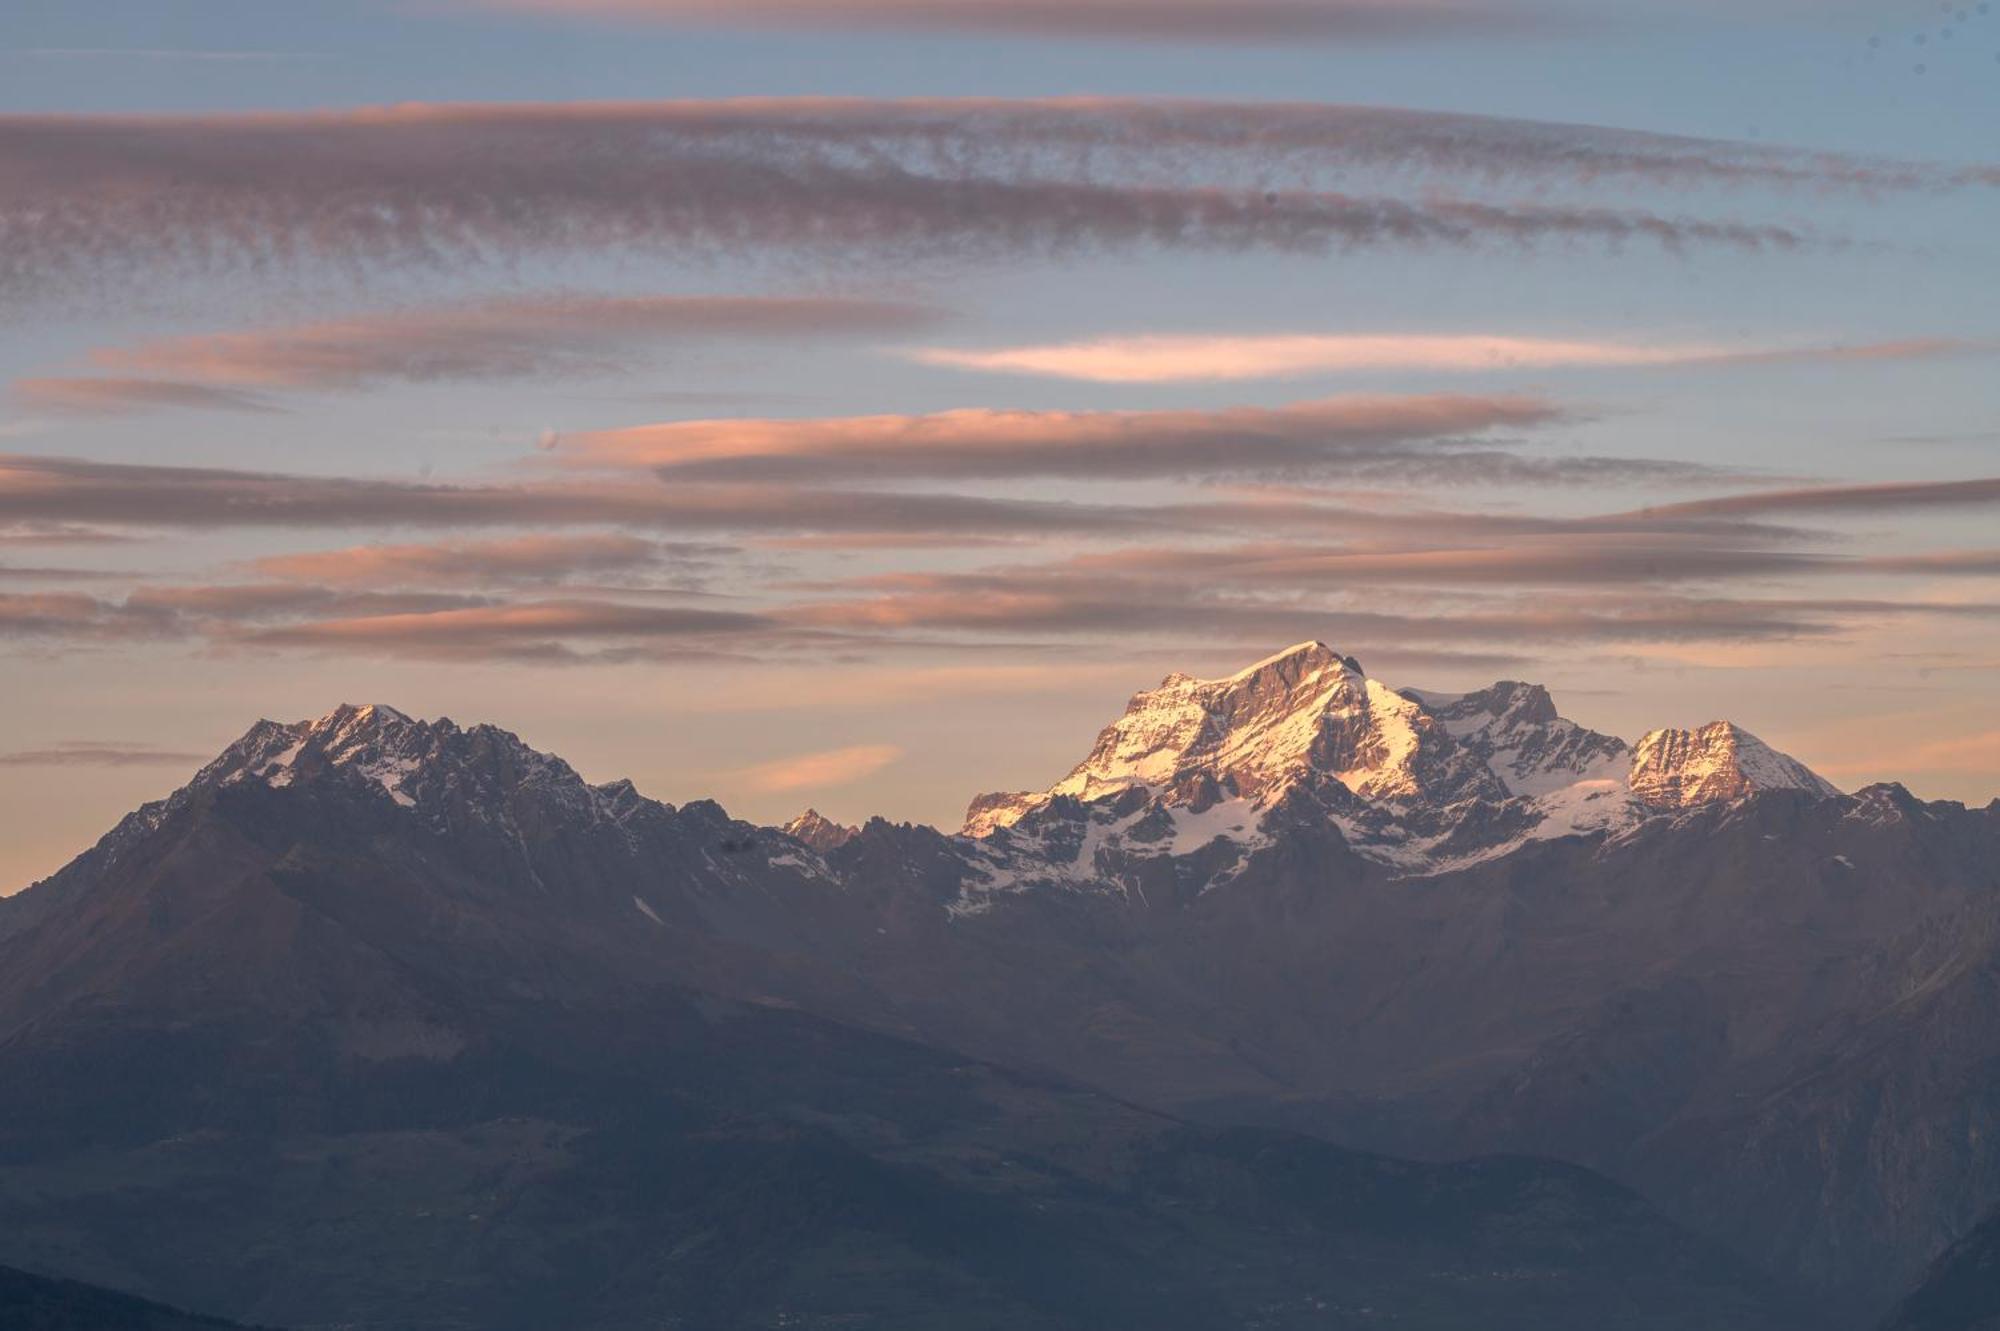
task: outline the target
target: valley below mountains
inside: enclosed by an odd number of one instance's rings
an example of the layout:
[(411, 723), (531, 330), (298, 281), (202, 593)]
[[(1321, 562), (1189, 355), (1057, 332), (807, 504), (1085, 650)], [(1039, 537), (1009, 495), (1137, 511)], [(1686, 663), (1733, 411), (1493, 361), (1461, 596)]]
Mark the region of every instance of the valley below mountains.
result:
[(1973, 809), (1882, 785), (1847, 794), (1730, 721), (1625, 740), (1577, 726), (1540, 686), (1507, 681), (1463, 696), (1389, 687), (1327, 645), (1306, 642), (1220, 680), (1175, 675), (1140, 695), (1047, 790), (980, 795), (955, 833), (877, 819), (855, 829), (812, 813), (774, 829), (585, 778), (503, 730), (347, 705), (309, 723), (260, 722), (169, 798), (136, 811), (58, 874), (0, 902), (0, 1264), (101, 1285), (239, 1322), (295, 1327), (1436, 1328), (1971, 1328), (2000, 1194), (2000, 802)]

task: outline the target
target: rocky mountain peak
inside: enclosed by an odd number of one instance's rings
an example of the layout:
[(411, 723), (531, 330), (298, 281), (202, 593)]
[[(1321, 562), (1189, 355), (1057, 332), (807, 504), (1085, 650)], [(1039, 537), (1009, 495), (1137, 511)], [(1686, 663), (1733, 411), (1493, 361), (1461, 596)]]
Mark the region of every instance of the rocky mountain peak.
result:
[(1267, 806), (1295, 783), (1333, 780), (1363, 798), (1391, 800), (1427, 798), (1449, 801), (1475, 794), (1505, 795), (1488, 772), (1451, 761), (1451, 736), (1418, 702), (1367, 676), (1357, 661), (1316, 640), (1295, 645), (1225, 678), (1204, 680), (1178, 673), (1132, 698), (1123, 716), (1102, 732), (1088, 757), (1047, 792), (981, 796), (968, 813), (966, 833), (983, 836), (1063, 797), (1089, 802), (1138, 787), (1164, 793), (1220, 790)]
[[(1368, 676), (1357, 661), (1316, 640), (1295, 645), (1224, 678), (1200, 679), (1179, 672), (1132, 698), (1123, 715), (1104, 730), (1083, 762), (1046, 791), (980, 796), (969, 808), (963, 834), (980, 839), (1033, 820), (1020, 844), (1065, 844), (1079, 833), (1039, 823), (1071, 823), (1081, 813), (1104, 828), (1088, 844), (1116, 849), (1129, 840), (1168, 854), (1218, 832), (1246, 848), (1259, 841), (1266, 816), (1279, 808), (1335, 824), (1358, 854), (1423, 872), (1501, 854), (1530, 840), (1615, 833), (1660, 813), (1725, 802), (1772, 790), (1838, 791), (1808, 769), (1725, 721), (1694, 731), (1656, 731), (1638, 748), (1560, 716), (1548, 688), (1510, 679), (1464, 695), (1392, 688)], [(1170, 819), (1176, 832), (1154, 836), (1150, 808)]]
[(1777, 751), (1730, 721), (1715, 721), (1696, 729), (1659, 729), (1645, 735), (1634, 749), (1630, 783), (1633, 796), (1652, 808), (1681, 809), (1727, 802), (1765, 791), (1798, 790), (1825, 797), (1837, 796), (1842, 792), (1801, 763)]
[(623, 782), (591, 787), (562, 759), (534, 749), (511, 732), (486, 724), (463, 729), (448, 718), (420, 721), (390, 706), (343, 704), (317, 719), (286, 724), (262, 720), (196, 776), (189, 790), (255, 781), (275, 789), (326, 781), (354, 781), (373, 786), (401, 808), (429, 810), (431, 816), (459, 826), (468, 821), (508, 825), (532, 802), (552, 814), (585, 822), (621, 821), (655, 805)]
[[(1322, 641), (1310, 640), (1296, 644), (1242, 669), (1230, 678), (1234, 682), (1273, 679), (1295, 684), (1327, 671), (1338, 671), (1356, 679), (1365, 679), (1365, 673), (1357, 659), (1339, 653)], [(1177, 678), (1188, 680), (1186, 675)]]
[(451, 721), (420, 722), (385, 704), (342, 704), (318, 719), (287, 724), (261, 720), (197, 775), (194, 785), (227, 785), (254, 779), (279, 788), (327, 771), (351, 771), (372, 780), (401, 805), (415, 803), (403, 787), (426, 758), (434, 755), (442, 741), (461, 733)]
[(1543, 796), (1582, 781), (1623, 781), (1630, 751), (1622, 739), (1594, 732), (1560, 716), (1548, 689), (1536, 684), (1502, 680), (1486, 689), (1462, 695), (1446, 695), (1417, 690), (1403, 690), (1446, 728), (1461, 748), (1475, 755), (1497, 776), (1511, 795)]
[(859, 834), (859, 829), (838, 823), (826, 817), (813, 808), (809, 808), (780, 828), (784, 832), (818, 852), (825, 853), (845, 844)]
[(1475, 717), (1489, 718), (1506, 728), (1522, 725), (1547, 724), (1561, 719), (1548, 689), (1541, 685), (1514, 681), (1500, 681), (1486, 689), (1460, 696), (1434, 710), (1442, 717), (1447, 716), (1453, 720)]

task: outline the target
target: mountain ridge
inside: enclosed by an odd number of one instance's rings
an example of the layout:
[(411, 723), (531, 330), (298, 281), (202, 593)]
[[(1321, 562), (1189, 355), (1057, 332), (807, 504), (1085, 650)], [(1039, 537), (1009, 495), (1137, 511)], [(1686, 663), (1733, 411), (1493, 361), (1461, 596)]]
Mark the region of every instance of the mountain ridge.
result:
[[(0, 907), (0, 1054), (27, 1084), (78, 1056), (22, 1042), (39, 1030), (91, 1042), (100, 1005), (139, 1002), (282, 1048), (295, 1024), (357, 1064), (456, 1076), (483, 1046), (479, 1013), (546, 1006), (617, 1015), (665, 983), (747, 1010), (784, 1010), (1077, 1084), (1196, 1124), (1289, 1130), (1393, 1156), (1439, 1159), (1512, 1154), (1566, 1159), (1639, 1189), (1677, 1220), (1866, 1313), (1882, 1306), (2000, 1193), (2000, 1092), (1980, 1092), (1976, 1069), (2000, 1051), (1983, 986), (2000, 971), (2000, 810), (1918, 800), (1894, 785), (1838, 796), (1772, 763), (1732, 726), (1717, 741), (1746, 779), (1721, 781), (1697, 744), (1671, 808), (1644, 807), (1603, 771), (1634, 762), (1624, 742), (1565, 723), (1543, 688), (1512, 681), (1464, 695), (1369, 687), (1357, 664), (1323, 647), (1259, 677), (1165, 681), (1178, 710), (1099, 737), (1107, 764), (982, 837), (875, 819), (814, 845), (815, 821), (755, 828), (705, 800), (675, 808), (620, 782), (594, 783), (504, 731), (347, 706), (309, 723), (260, 723), (174, 795), (136, 812), (54, 878)], [(112, 1128), (86, 1085), (68, 1102), (0, 1105), (17, 1149), (40, 1151), (84, 1125)], [(1562, 782), (1639, 812), (1616, 826), (1555, 822), (1536, 774)], [(246, 1317), (261, 1307), (180, 1299)]]
[[(1061, 801), (1103, 807), (1138, 789), (1174, 819), (1173, 835), (1150, 843), (1173, 853), (1200, 850), (1209, 831), (1254, 848), (1264, 818), (1300, 791), (1364, 855), (1413, 873), (1512, 852), (1545, 836), (1617, 834), (1649, 818), (1785, 788), (1845, 799), (1833, 785), (1732, 722), (1718, 721), (1692, 731), (1656, 729), (1634, 746), (1561, 717), (1545, 687), (1511, 680), (1463, 695), (1389, 686), (1367, 676), (1356, 659), (1308, 640), (1218, 680), (1171, 673), (1158, 689), (1138, 693), (1078, 767), (1046, 792), (976, 796), (958, 835), (984, 841)], [(598, 819), (617, 823), (644, 807), (672, 811), (623, 779), (593, 786), (562, 760), (491, 724), (462, 729), (448, 718), (421, 721), (389, 705), (343, 703), (316, 719), (288, 723), (260, 720), (207, 764), (180, 791), (129, 816), (137, 830), (190, 788), (255, 780), (274, 786), (326, 771), (372, 784), (403, 808), (474, 810), (465, 756), (481, 749)], [(830, 851), (859, 833), (810, 809), (778, 829), (817, 853)]]
[[(0, 1257), (116, 1282), (177, 1303), (262, 1322), (594, 1327), (832, 1325), (1081, 1331), (1107, 1325), (1299, 1328), (1393, 1302), (1404, 1325), (1443, 1331), (1473, 1315), (1509, 1331), (1620, 1318), (1653, 1331), (1683, 1331), (1685, 1307), (1732, 1331), (1806, 1328), (1789, 1294), (1619, 1186), (1578, 1167), (1525, 1159), (1426, 1164), (1355, 1152), (1281, 1131), (1183, 1121), (1044, 1070), (1013, 1071), (930, 1037), (868, 987), (876, 957), (954, 967), (945, 902), (922, 877), (926, 830), (873, 822), (825, 862), (790, 836), (733, 822), (711, 804), (628, 803), (480, 732), (353, 709), (299, 734), (266, 732), (128, 831), (114, 854), (86, 855), (40, 889), (58, 904), (0, 942)], [(460, 807), (468, 792), (496, 801), (481, 817)], [(898, 871), (857, 871), (886, 852)]]
[(1248, 829), (1295, 791), (1311, 796), (1363, 854), (1413, 871), (1507, 853), (1538, 837), (1616, 833), (1648, 818), (1786, 788), (1833, 799), (1841, 791), (1728, 721), (1691, 732), (1658, 729), (1633, 746), (1562, 718), (1544, 687), (1507, 680), (1467, 695), (1391, 687), (1366, 675), (1358, 661), (1315, 640), (1284, 650), (1226, 678), (1201, 680), (1178, 672), (1132, 698), (1124, 715), (1104, 730), (1085, 760), (1045, 792), (979, 795), (971, 803), (961, 834), (986, 838), (1066, 798), (1090, 804), (1143, 787), (1164, 808), (1200, 815), (1225, 800), (1247, 805), (1234, 825)]

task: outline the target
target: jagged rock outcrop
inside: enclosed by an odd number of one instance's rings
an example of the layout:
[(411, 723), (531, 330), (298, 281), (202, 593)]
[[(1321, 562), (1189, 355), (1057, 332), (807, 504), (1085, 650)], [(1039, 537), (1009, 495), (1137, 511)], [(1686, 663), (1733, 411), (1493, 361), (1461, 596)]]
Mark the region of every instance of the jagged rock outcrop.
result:
[(827, 818), (814, 809), (810, 808), (783, 826), (782, 831), (816, 851), (823, 853), (831, 851), (845, 844), (859, 834), (859, 829), (837, 823)]

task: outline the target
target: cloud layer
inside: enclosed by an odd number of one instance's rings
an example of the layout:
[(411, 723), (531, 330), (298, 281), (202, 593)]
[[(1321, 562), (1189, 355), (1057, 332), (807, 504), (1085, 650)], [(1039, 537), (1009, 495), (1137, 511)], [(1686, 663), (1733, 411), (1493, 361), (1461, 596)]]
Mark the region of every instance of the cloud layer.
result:
[(160, 749), (149, 745), (126, 742), (89, 741), (71, 741), (40, 748), (0, 753), (0, 767), (53, 767), (76, 766), (99, 767), (165, 766), (194, 767), (206, 762), (211, 755)]
[(572, 644), (651, 642), (682, 639), (706, 641), (769, 629), (769, 621), (756, 615), (727, 611), (637, 605), (589, 599), (551, 599), (497, 605), (323, 618), (247, 631), (234, 639), (244, 644), (453, 659), (563, 659), (572, 655)]
[(952, 494), (895, 493), (772, 485), (665, 485), (648, 477), (579, 483), (459, 484), (316, 476), (227, 469), (136, 465), (0, 453), (0, 522), (122, 524), (155, 528), (489, 528), (566, 526), (643, 528), (656, 531), (802, 533), (1114, 534), (1175, 516), (1116, 504), (1083, 504)]
[(1357, 334), (1335, 335), (1277, 334), (1225, 336), (1133, 336), (983, 350), (923, 348), (909, 354), (922, 363), (970, 370), (1047, 376), (1103, 383), (1219, 382), (1357, 372), (1486, 373), (1517, 370), (1639, 368), (1913, 359), (1973, 350), (1973, 344), (1952, 339), (1915, 339), (1883, 343), (1743, 349), (1714, 344), (1648, 344), (1611, 340), (1588, 341), (1474, 334)]
[(117, 415), (169, 407), (260, 413), (274, 410), (274, 406), (251, 394), (212, 385), (145, 378), (94, 376), (86, 377), (39, 377), (16, 380), (10, 394), (20, 406), (32, 411), (86, 415)]
[(487, 7), (505, 11), (733, 27), (802, 27), (826, 30), (887, 29), (1100, 39), (1230, 42), (1407, 40), (1438, 36), (1495, 36), (1538, 27), (1550, 16), (1522, 4), (1455, 3), (1450, 0), (1087, 0), (1065, 3), (1060, 0), (476, 0)]
[(749, 339), (852, 338), (911, 332), (937, 323), (937, 311), (908, 303), (836, 297), (607, 296), (545, 296), (417, 308), (295, 326), (167, 338), (136, 346), (99, 348), (89, 357), (105, 376), (23, 380), (14, 385), (15, 398), (32, 409), (120, 412), (162, 405), (267, 410), (266, 401), (250, 392), (280, 389), (348, 390), (386, 382), (422, 383), (601, 373), (629, 369), (636, 351), (651, 346)]
[(267, 577), (344, 586), (472, 585), (519, 585), (559, 582), (578, 576), (647, 573), (670, 567), (688, 568), (731, 552), (728, 546), (669, 544), (627, 535), (578, 533), (530, 535), (491, 541), (373, 545), (259, 558), (251, 567)]
[(1867, 514), (1929, 509), (1980, 507), (2000, 502), (2000, 477), (1924, 482), (1885, 482), (1774, 489), (1659, 506), (1644, 511), (1657, 517), (1731, 517), (1774, 514)]
[(1355, 107), (1126, 102), (790, 101), (407, 106), (309, 114), (90, 117), (0, 116), (0, 290), (31, 291), (62, 280), (139, 281), (166, 273), (265, 272), (318, 263), (364, 275), (383, 266), (434, 265), (624, 249), (702, 258), (785, 250), (848, 255), (1008, 257), (1106, 247), (1300, 251), (1379, 245), (1478, 246), (1573, 242), (1792, 248), (1807, 238), (1793, 226), (1559, 200), (1538, 189), (1536, 202), (1335, 190), (1327, 183), (1353, 166), (1448, 173), (1470, 183), (1505, 186), (1555, 178), (1582, 185), (1613, 173), (1673, 182), (1845, 183), (1877, 189), (1951, 186), (1985, 180), (1975, 172), (1582, 127)]
[[(1273, 489), (1184, 503), (1080, 505), (759, 485), (666, 484), (646, 476), (596, 489), (567, 486), (458, 487), (14, 459), (0, 468), (0, 510), (40, 523), (137, 520), (143, 513), (160, 526), (485, 525), (681, 525), (746, 534), (823, 529), (867, 538), (931, 531), (944, 540), (969, 523), (1014, 537), (1088, 537), (1080, 552), (1056, 560), (953, 572), (881, 572), (813, 582), (745, 561), (733, 547), (607, 531), (534, 531), (502, 537), (367, 545), (262, 557), (247, 567), (259, 580), (136, 586), (121, 597), (69, 592), (0, 593), (0, 637), (47, 647), (166, 643), (225, 652), (287, 651), (428, 659), (556, 664), (701, 658), (789, 658), (871, 649), (1018, 644), (1124, 633), (1242, 643), (1310, 636), (1481, 660), (1558, 644), (1754, 643), (1836, 638), (1857, 626), (1913, 616), (1968, 623), (2000, 616), (1975, 590), (2000, 568), (1994, 551), (1970, 549), (1862, 556), (1830, 548), (1828, 536), (1763, 522), (1764, 512), (1899, 512), (1914, 506), (2000, 504), (2000, 483), (1969, 482), (1772, 489), (1647, 510), (1575, 516), (1338, 505), (1321, 492)], [(1927, 580), (1932, 594), (1913, 597), (1801, 596), (1789, 584), (1831, 576)], [(677, 577), (720, 580), (692, 606)], [(1975, 589), (1965, 596), (1938, 593), (1941, 578)]]
[(724, 773), (725, 779), (756, 793), (781, 793), (831, 788), (853, 783), (872, 775), (900, 760), (904, 751), (897, 746), (876, 744), (856, 746), (792, 756)]
[(1548, 400), (1524, 396), (1437, 395), (1341, 397), (1283, 407), (1141, 412), (1029, 412), (970, 409), (920, 416), (692, 421), (562, 436), (555, 444), (557, 457), (575, 466), (650, 469), (667, 478), (710, 481), (949, 480), (1036, 477), (1127, 479), (1285, 473), (1456, 483), (1625, 479), (1700, 472), (1641, 460), (1598, 458), (1536, 459), (1470, 440), (1498, 430), (1532, 429), (1561, 421), (1565, 414)]
[(1626, 586), (1610, 590), (1500, 594), (1487, 587), (1470, 596), (1399, 597), (1393, 610), (1353, 600), (1337, 583), (1302, 590), (1279, 577), (1266, 586), (1233, 587), (1191, 578), (1184, 567), (1117, 573), (1061, 565), (965, 574), (909, 574), (878, 579), (873, 594), (800, 606), (786, 613), (794, 623), (844, 632), (932, 632), (995, 637), (1129, 633), (1265, 641), (1316, 635), (1331, 641), (1425, 646), (1770, 642), (1835, 636), (1859, 621), (1920, 615), (1989, 620), (2000, 618), (2000, 605), (1833, 598), (1703, 596)]

